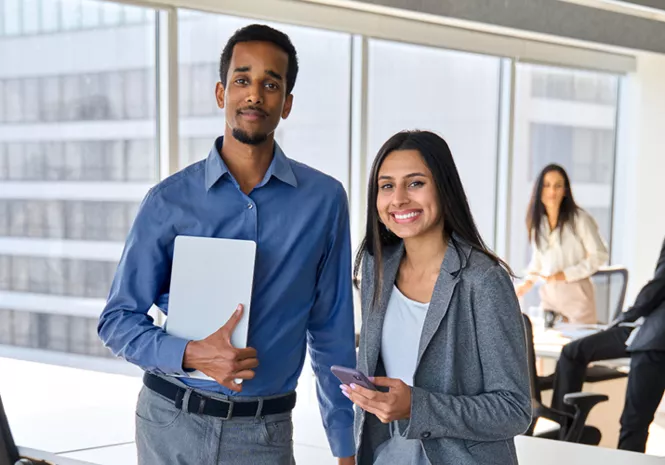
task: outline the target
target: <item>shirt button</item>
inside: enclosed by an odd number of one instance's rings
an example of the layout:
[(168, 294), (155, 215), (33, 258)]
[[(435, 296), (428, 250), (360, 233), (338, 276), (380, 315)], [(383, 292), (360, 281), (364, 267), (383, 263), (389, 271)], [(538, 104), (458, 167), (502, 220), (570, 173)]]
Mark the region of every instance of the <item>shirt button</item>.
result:
[(429, 432), (425, 432), (421, 434), (421, 438), (424, 439), (428, 439), (431, 435), (431, 433)]
[(251, 204), (248, 204), (247, 208), (250, 209), (251, 209), (253, 208), (253, 204), (249, 203)]

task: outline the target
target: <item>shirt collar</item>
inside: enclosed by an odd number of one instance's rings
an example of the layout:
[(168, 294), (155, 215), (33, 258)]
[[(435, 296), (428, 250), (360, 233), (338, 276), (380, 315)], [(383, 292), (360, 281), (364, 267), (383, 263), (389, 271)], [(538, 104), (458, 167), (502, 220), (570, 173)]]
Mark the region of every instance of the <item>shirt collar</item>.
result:
[[(293, 187), (297, 187), (297, 180), (293, 171), (289, 160), (279, 146), (275, 141), (273, 159), (262, 182), (257, 187), (265, 185), (272, 176)], [(217, 138), (207, 157), (205, 167), (205, 186), (207, 191), (221, 178), (227, 173), (231, 176), (227, 166), (220, 154), (223, 143), (223, 136)]]

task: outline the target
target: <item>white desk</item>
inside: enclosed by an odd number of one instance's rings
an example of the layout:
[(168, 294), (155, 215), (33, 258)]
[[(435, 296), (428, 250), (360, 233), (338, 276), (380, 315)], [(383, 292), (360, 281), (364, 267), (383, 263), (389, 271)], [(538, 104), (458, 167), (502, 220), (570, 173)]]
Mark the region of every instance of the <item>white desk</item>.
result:
[(665, 465), (665, 458), (629, 452), (544, 439), (522, 436), (518, 436), (516, 440), (517, 453), (520, 465), (595, 465), (599, 464), (606, 465)]
[[(516, 441), (517, 454), (520, 465), (594, 465), (598, 464), (609, 465), (665, 465), (665, 458), (623, 451), (601, 448), (523, 436), (517, 436)], [(41, 458), (51, 460), (57, 465), (70, 465), (119, 464), (128, 465), (136, 462), (134, 447), (123, 446), (109, 456), (109, 448), (102, 448), (86, 451), (86, 458), (90, 462), (83, 462), (59, 456), (41, 455)], [(313, 448), (310, 452), (306, 447), (296, 445), (296, 456), (303, 464), (316, 463), (320, 465), (336, 465), (337, 461), (328, 454)]]
[(19, 449), (19, 453), (21, 457), (25, 457), (33, 459), (43, 460), (51, 463), (55, 465), (93, 465), (89, 462), (85, 462), (49, 453), (28, 448), (20, 447)]

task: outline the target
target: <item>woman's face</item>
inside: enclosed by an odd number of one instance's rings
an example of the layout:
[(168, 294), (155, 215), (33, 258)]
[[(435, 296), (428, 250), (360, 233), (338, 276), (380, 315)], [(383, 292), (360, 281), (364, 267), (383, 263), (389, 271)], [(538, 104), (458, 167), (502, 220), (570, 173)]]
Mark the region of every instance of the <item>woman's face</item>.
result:
[(557, 171), (551, 171), (545, 174), (543, 182), (543, 186), (541, 194), (541, 200), (544, 205), (549, 208), (559, 208), (566, 194), (565, 181), (563, 176)]
[(376, 205), (380, 219), (389, 230), (402, 239), (415, 237), (431, 232), (435, 229), (441, 232), (443, 228), (443, 222), (438, 199), (438, 193), (431, 172), (417, 150), (397, 150), (389, 154), (382, 163), (378, 175), (378, 191)]

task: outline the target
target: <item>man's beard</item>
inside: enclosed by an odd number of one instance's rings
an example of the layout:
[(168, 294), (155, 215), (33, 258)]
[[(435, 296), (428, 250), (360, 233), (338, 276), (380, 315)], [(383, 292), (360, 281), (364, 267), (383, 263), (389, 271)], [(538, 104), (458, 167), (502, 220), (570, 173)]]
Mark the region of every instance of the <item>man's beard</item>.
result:
[(249, 145), (256, 146), (261, 144), (265, 142), (268, 138), (268, 134), (263, 133), (259, 133), (251, 135), (247, 132), (243, 130), (235, 127), (232, 131), (232, 135), (235, 139), (244, 144)]

